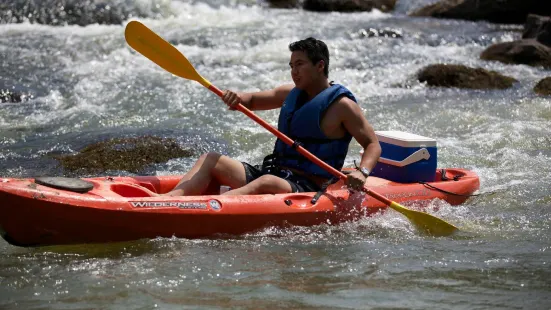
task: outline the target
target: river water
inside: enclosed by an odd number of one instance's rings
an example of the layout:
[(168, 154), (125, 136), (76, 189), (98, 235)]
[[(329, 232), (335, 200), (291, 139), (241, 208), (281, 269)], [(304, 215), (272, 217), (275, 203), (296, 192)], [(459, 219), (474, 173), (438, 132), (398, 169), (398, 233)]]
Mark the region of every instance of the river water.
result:
[[(431, 1), (401, 1), (393, 13), (318, 13), (267, 8), (264, 4), (248, 1), (185, 2), (144, 0), (136, 2), (153, 13), (142, 21), (182, 51), (201, 74), (219, 87), (245, 91), (267, 89), (290, 81), (288, 43), (311, 35), (326, 41), (331, 52), (330, 79), (349, 87), (356, 95), (365, 114), (376, 130), (403, 130), (438, 139), (438, 167), (461, 167), (475, 170), (481, 178), (481, 195), (456, 208), (437, 200), (428, 211), (457, 225), (470, 233), (451, 238), (433, 238), (418, 234), (402, 216), (394, 212), (338, 226), (297, 227), (283, 230), (270, 228), (243, 236), (219, 239), (157, 239), (114, 244), (33, 248), (18, 248), (0, 240), (0, 309), (208, 309), (235, 308), (372, 309), (551, 309), (551, 99), (534, 95), (532, 87), (550, 71), (522, 65), (508, 65), (478, 60), (478, 56), (489, 44), (520, 38), (521, 26), (409, 17), (405, 13)], [(88, 144), (109, 138), (152, 134), (177, 139), (182, 145), (202, 151), (218, 151), (248, 162), (259, 162), (273, 147), (274, 137), (239, 112), (228, 112), (219, 99), (197, 83), (174, 77), (131, 49), (124, 41), (124, 25), (52, 26), (25, 23), (0, 25), (0, 87), (33, 95), (30, 101), (0, 104), (0, 176), (21, 177), (64, 174), (50, 154), (73, 153)], [(430, 88), (416, 81), (415, 72), (433, 63), (461, 64), (498, 71), (520, 80), (511, 89), (490, 91)], [(148, 174), (182, 174), (190, 167), (197, 156), (155, 165)], [(365, 37), (372, 28), (393, 30), (402, 37)], [(277, 110), (257, 113), (272, 124), (276, 124)], [(359, 158), (359, 146), (354, 142), (346, 164)]]

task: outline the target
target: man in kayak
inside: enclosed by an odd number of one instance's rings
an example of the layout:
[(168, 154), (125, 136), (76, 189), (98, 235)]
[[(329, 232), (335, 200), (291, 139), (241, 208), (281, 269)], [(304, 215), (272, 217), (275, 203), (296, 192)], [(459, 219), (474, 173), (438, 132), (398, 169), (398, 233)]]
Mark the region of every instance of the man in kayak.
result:
[[(278, 124), (278, 130), (297, 142), (317, 157), (338, 170), (342, 169), (352, 136), (365, 149), (358, 169), (349, 174), (346, 181), (347, 186), (353, 189), (360, 189), (364, 184), (370, 172), (375, 165), (381, 153), (381, 149), (374, 131), (364, 116), (353, 94), (342, 85), (334, 84), (328, 80), (329, 53), (325, 43), (312, 37), (289, 44), (291, 55), (289, 63), (294, 84), (283, 85), (270, 90), (251, 93), (237, 93), (227, 90), (221, 98), (233, 111), (239, 103), (251, 110), (265, 110), (281, 108)], [(191, 169), (167, 195), (176, 196), (201, 194), (206, 190), (212, 180), (232, 188), (226, 195), (269, 194), (297, 192), (316, 192), (333, 177), (333, 176), (278, 139), (273, 154), (266, 156), (262, 166), (254, 166), (217, 153), (203, 154)]]

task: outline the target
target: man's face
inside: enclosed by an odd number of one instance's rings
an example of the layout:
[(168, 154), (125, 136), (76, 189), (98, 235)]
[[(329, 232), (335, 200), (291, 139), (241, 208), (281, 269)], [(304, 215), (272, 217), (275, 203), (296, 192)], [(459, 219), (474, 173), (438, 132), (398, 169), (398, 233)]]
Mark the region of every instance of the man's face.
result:
[(304, 52), (300, 51), (295, 51), (291, 53), (291, 58), (289, 63), (291, 70), (291, 75), (296, 87), (300, 89), (304, 89), (305, 88), (319, 77), (321, 73), (323, 76), (323, 62), (321, 61), (316, 65), (312, 64), (312, 63)]

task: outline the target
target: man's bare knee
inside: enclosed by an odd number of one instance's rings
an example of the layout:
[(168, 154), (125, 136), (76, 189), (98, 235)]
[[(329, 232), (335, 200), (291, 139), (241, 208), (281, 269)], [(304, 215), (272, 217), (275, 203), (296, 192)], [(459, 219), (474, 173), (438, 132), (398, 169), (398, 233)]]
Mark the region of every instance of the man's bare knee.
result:
[(197, 162), (199, 166), (200, 171), (204, 171), (210, 174), (214, 167), (216, 166), (222, 155), (214, 152), (208, 152), (210, 153), (205, 153), (200, 156)]
[(215, 164), (216, 164), (222, 155), (218, 153), (214, 152), (209, 152), (201, 155), (199, 159), (214, 165)]

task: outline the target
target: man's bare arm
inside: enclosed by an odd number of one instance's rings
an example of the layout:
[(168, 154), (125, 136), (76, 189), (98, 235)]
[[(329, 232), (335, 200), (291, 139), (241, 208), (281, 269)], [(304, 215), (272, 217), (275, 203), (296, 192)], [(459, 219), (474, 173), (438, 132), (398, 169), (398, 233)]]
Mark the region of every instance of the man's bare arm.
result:
[(244, 106), (251, 110), (267, 110), (279, 108), (282, 106), (285, 99), (294, 86), (293, 84), (286, 84), (270, 90), (263, 91), (250, 93), (237, 93), (241, 99)]
[(362, 111), (358, 104), (345, 96), (338, 101), (341, 107), (340, 111), (342, 114), (342, 120), (345, 128), (364, 149), (364, 152), (360, 164), (361, 167), (366, 167), (371, 171), (375, 166), (381, 154), (381, 148), (374, 130), (367, 120), (364, 116)]

